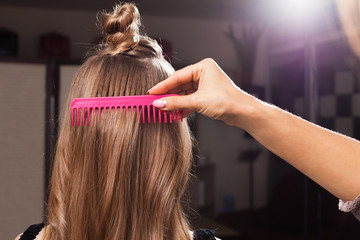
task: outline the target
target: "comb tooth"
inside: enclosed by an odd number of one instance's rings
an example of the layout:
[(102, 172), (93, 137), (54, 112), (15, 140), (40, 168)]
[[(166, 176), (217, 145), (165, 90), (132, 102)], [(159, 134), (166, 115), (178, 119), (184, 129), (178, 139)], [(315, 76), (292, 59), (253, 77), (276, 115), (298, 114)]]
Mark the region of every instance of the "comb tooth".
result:
[(82, 116), (83, 126), (85, 126), (85, 107), (82, 112)]
[(139, 106), (136, 107), (137, 114), (137, 118), (139, 121)]
[(169, 116), (170, 120), (170, 123), (172, 123), (173, 117), (172, 111), (170, 111), (169, 115), (170, 113), (170, 118)]
[(102, 107), (99, 107), (98, 109), (99, 115), (99, 119), (101, 119), (101, 111)]
[(143, 125), (145, 122), (145, 107), (146, 106), (142, 105), (142, 111)]
[(77, 125), (80, 126), (80, 122), (79, 111), (79, 107), (77, 110)]
[(167, 114), (165, 110), (164, 113), (164, 122), (167, 123)]
[(91, 112), (91, 108), (92, 110), (91, 106), (88, 110), (88, 126), (90, 126)]
[(125, 108), (125, 112), (127, 115), (128, 111), (128, 107), (130, 106), (126, 105)]
[(72, 109), (71, 117), (72, 119), (72, 126), (74, 126), (74, 110), (76, 109)]
[(156, 110), (154, 106), (152, 106), (153, 118), (153, 123), (157, 122), (156, 121)]
[(180, 117), (182, 123), (183, 121), (183, 110), (180, 110)]
[(150, 113), (151, 109), (150, 111), (150, 105), (147, 105), (147, 110), (148, 118), (148, 122), (149, 124), (151, 120)]
[(178, 111), (175, 111), (175, 122), (178, 122)]
[(161, 110), (159, 108), (158, 111), (159, 123), (161, 123)]
[(94, 107), (92, 107), (90, 112), (90, 116), (89, 123), (90, 125), (90, 119), (93, 119), (94, 117), (95, 110)]

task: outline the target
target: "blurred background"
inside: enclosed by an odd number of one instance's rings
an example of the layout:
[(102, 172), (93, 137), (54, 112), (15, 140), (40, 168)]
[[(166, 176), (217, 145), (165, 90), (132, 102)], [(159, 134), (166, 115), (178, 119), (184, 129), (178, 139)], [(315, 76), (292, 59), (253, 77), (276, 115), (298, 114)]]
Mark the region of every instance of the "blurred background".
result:
[[(360, 139), (360, 67), (357, 52), (358, 25), (360, 26), (359, 9), (355, 0), (339, 0), (338, 4), (332, 0), (189, 0), (175, 1), (157, 0), (151, 1), (135, 1), (141, 14), (145, 33), (161, 42), (166, 55), (176, 69), (189, 65), (208, 57), (213, 58), (239, 87), (258, 97), (325, 127), (345, 134)], [(48, 183), (58, 126), (62, 116), (61, 112), (73, 75), (85, 58), (86, 52), (99, 42), (100, 32), (95, 24), (98, 10), (111, 10), (115, 3), (113, 0), (64, 0), (60, 1), (38, 0), (0, 0), (0, 239), (12, 239), (32, 224), (43, 222)], [(198, 142), (199, 148), (194, 149), (194, 176), (185, 199), (192, 207), (187, 213), (194, 228), (213, 228), (217, 236), (224, 239), (360, 239), (360, 225), (351, 213), (343, 213), (338, 210), (338, 200), (292, 167), (266, 150), (244, 131), (195, 114), (190, 120), (192, 130)]]

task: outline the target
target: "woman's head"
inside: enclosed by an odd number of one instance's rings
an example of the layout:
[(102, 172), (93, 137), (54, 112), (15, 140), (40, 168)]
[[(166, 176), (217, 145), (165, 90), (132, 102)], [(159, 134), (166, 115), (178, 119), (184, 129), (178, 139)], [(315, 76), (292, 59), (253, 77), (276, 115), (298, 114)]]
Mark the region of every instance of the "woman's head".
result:
[(155, 41), (139, 33), (139, 12), (133, 4), (124, 4), (115, 8), (113, 13), (104, 14), (102, 21), (104, 40), (95, 54), (88, 58), (75, 75), (69, 94), (66, 115), (60, 130), (53, 171), (48, 207), (48, 220), (49, 226), (46, 231), (46, 236), (51, 239), (188, 239), (188, 226), (182, 214), (180, 203), (180, 199), (185, 189), (189, 174), (191, 153), (191, 140), (186, 122), (166, 124), (162, 123), (141, 124), (135, 113), (111, 110), (102, 110), (101, 119), (97, 118), (95, 112), (91, 116), (91, 126), (71, 126), (70, 101), (75, 98), (138, 95), (146, 94), (148, 89), (171, 74), (174, 70), (164, 58), (160, 47)]

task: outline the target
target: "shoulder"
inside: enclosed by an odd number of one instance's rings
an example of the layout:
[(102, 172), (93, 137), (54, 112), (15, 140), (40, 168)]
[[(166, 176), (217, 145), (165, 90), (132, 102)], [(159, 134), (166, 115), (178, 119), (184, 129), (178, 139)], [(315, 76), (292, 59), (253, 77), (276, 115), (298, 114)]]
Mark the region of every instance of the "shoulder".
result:
[(199, 229), (192, 232), (190, 232), (191, 239), (194, 240), (220, 240), (220, 239), (215, 237), (214, 232), (213, 230), (205, 229)]
[(32, 225), (22, 233), (18, 235), (15, 239), (16, 240), (42, 240), (43, 238), (44, 228), (44, 224), (42, 223), (40, 224), (36, 224)]
[(21, 236), (23, 233), (22, 233), (18, 235), (14, 240), (19, 240)]
[(43, 240), (44, 229), (46, 228), (43, 228), (36, 237), (35, 240)]
[[(43, 240), (43, 235), (44, 229), (42, 229), (39, 233), (34, 240)], [(22, 233), (18, 235), (14, 240), (20, 240), (20, 237), (24, 234)]]

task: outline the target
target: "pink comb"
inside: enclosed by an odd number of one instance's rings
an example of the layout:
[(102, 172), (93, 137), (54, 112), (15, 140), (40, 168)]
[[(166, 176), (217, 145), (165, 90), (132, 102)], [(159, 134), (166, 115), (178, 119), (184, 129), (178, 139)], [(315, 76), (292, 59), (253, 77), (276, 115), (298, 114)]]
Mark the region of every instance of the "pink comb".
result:
[[(163, 120), (166, 124), (169, 117), (169, 123), (173, 122), (173, 117), (176, 123), (178, 120), (178, 116), (179, 112), (181, 121), (183, 120), (183, 110), (173, 112), (169, 111), (164, 111), (155, 108), (152, 104), (154, 100), (159, 99), (166, 97), (173, 96), (179, 96), (176, 94), (169, 94), (167, 95), (146, 95), (130, 96), (108, 97), (82, 98), (77, 98), (72, 100), (71, 105), (71, 109), (72, 125), (75, 125), (75, 114), (77, 120), (77, 125), (80, 126), (80, 120), (82, 115), (82, 124), (85, 125), (85, 109), (87, 109), (87, 113), (88, 125), (90, 125), (90, 115), (92, 111), (98, 109), (100, 119), (101, 115), (101, 110), (112, 109), (114, 108), (116, 111), (119, 107), (121, 111), (124, 107), (127, 114), (129, 107), (132, 113), (134, 108), (136, 108), (138, 119), (140, 108), (142, 112), (142, 122), (145, 123), (147, 117), (147, 122), (150, 123), (151, 121), (151, 114), (153, 117), (153, 122), (159, 121), (161, 124), (163, 115)], [(147, 108), (147, 115), (146, 117), (145, 110)], [(79, 111), (81, 108), (81, 116)], [(76, 115), (74, 112), (76, 109)], [(156, 115), (156, 109), (158, 112)]]

